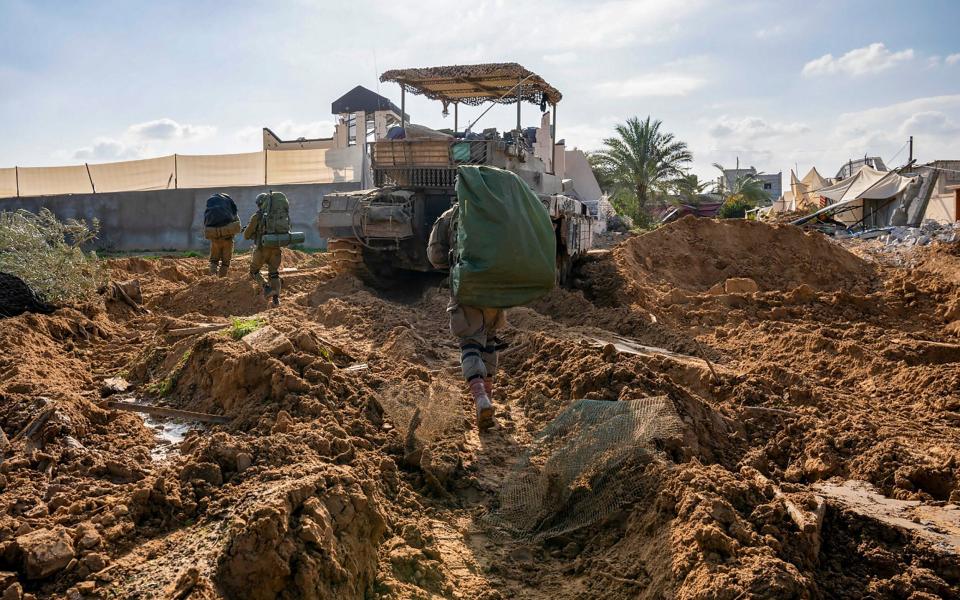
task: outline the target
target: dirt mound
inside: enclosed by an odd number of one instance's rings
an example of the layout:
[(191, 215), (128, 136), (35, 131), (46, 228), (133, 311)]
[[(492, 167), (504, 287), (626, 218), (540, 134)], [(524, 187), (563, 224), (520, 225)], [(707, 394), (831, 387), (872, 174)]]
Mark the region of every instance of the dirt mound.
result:
[(761, 290), (786, 290), (805, 284), (819, 290), (851, 289), (869, 281), (875, 273), (870, 264), (834, 244), (818, 233), (807, 233), (790, 225), (770, 225), (759, 222), (738, 219), (718, 220), (699, 219), (688, 216), (670, 224), (629, 240), (614, 250), (615, 260), (628, 280), (637, 285), (665, 285), (691, 291), (704, 291), (731, 278), (749, 278), (755, 281)]
[[(752, 223), (685, 220), (590, 256), (576, 271), (576, 290), (558, 289), (531, 306), (510, 310), (493, 394), (497, 426), (481, 434), (473, 428), (473, 405), (458, 371), (459, 347), (447, 328), (448, 291), (435, 280), (384, 292), (329, 270), (324, 257), (285, 252), (283, 303), (268, 311), (248, 280), (242, 254), (226, 280), (207, 276), (203, 257), (112, 260), (115, 280), (139, 279), (148, 312), (101, 303), (4, 319), (0, 338), (0, 593), (48, 598), (109, 596), (211, 599), (235, 597), (437, 598), (523, 598), (948, 597), (960, 584), (960, 561), (928, 515), (951, 516), (960, 495), (958, 339), (949, 327), (960, 319), (960, 284), (951, 248), (918, 249), (896, 264), (858, 258), (818, 236)], [(585, 405), (617, 413), (656, 397), (679, 429), (647, 438), (640, 453), (578, 420)], [(514, 507), (531, 522), (521, 530), (501, 527), (491, 517), (506, 511), (502, 491), (525, 456), (538, 473), (540, 502), (515, 494)], [(864, 512), (829, 491), (865, 487), (898, 503), (909, 526)], [(107, 409), (104, 394), (116, 401), (229, 418), (213, 424)], [(227, 316), (254, 316), (255, 339), (234, 340)], [(106, 380), (120, 377), (131, 384), (123, 393)], [(559, 455), (589, 470), (565, 469)]]

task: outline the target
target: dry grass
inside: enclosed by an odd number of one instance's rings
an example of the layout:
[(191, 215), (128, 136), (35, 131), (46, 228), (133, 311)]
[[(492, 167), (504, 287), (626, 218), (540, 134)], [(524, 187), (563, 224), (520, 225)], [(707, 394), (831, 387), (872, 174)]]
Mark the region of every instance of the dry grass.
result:
[(15, 275), (25, 281), (41, 299), (52, 304), (60, 304), (70, 301), (80, 301), (92, 298), (106, 281), (106, 272), (94, 252), (83, 252), (82, 245), (95, 239), (100, 225), (95, 219), (89, 226), (85, 221), (72, 219), (62, 222), (49, 210), (43, 209), (37, 214), (20, 210), (12, 212), (0, 211), (0, 271)]

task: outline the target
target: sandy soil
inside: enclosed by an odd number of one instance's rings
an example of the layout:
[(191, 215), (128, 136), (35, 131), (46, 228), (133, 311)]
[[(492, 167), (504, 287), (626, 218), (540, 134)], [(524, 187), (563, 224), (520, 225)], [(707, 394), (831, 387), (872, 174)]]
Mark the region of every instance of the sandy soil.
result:
[[(206, 276), (204, 259), (115, 259), (110, 264), (114, 281), (140, 280), (146, 313), (114, 300), (0, 320), (0, 446), (0, 591), (4, 600), (20, 598), (725, 598), (956, 598), (960, 581), (960, 247), (939, 245), (892, 257), (867, 244), (845, 247), (787, 226), (690, 218), (591, 254), (578, 269), (574, 289), (559, 289), (531, 306), (512, 310), (495, 393), (497, 427), (481, 435), (473, 429), (469, 397), (457, 374), (457, 347), (446, 330), (446, 291), (438, 278), (415, 279), (379, 292), (330, 269), (322, 255), (285, 254), (283, 306), (271, 310), (244, 276), (247, 258), (240, 256), (226, 280)], [(541, 520), (521, 535), (497, 525), (506, 500), (500, 493), (545, 430), (579, 400), (629, 401), (664, 396), (680, 426), (668, 434), (653, 434), (611, 472), (591, 468), (578, 473), (573, 490), (532, 508)], [(188, 424), (172, 445), (135, 413), (106, 408), (103, 397), (226, 416), (228, 424)], [(257, 316), (287, 339), (271, 348), (253, 349), (221, 330), (179, 337), (172, 330)], [(563, 515), (576, 515), (577, 527), (542, 534)], [(120, 376), (132, 384), (129, 390), (104, 389), (105, 379)], [(592, 455), (585, 440), (585, 463), (609, 465), (608, 456)], [(619, 489), (616, 503), (600, 495)]]

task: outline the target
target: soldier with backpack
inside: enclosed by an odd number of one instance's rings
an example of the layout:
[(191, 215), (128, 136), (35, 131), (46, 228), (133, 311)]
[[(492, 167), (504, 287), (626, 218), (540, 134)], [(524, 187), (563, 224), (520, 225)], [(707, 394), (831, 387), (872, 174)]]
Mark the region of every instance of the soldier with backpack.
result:
[[(250, 277), (261, 286), (265, 297), (271, 298), (273, 306), (278, 306), (281, 283), (279, 274), (281, 261), (281, 247), (296, 243), (302, 243), (305, 238), (303, 233), (290, 232), (289, 202), (284, 193), (271, 191), (259, 194), (256, 199), (257, 212), (253, 215), (244, 231), (244, 239), (254, 240), (254, 250), (251, 260)], [(265, 264), (268, 269), (268, 281), (264, 280), (260, 271)]]
[(496, 334), (506, 323), (506, 308), (523, 305), (543, 296), (553, 288), (556, 276), (556, 240), (552, 222), (544, 204), (516, 174), (492, 167), (462, 166), (458, 168), (456, 184), (457, 203), (438, 218), (431, 231), (427, 249), (428, 260), (438, 269), (449, 269), (451, 298), (447, 309), (451, 333), (459, 339), (461, 368), (475, 403), (478, 428), (485, 429), (493, 424), (493, 381), (498, 365), (497, 351), (503, 346)]
[[(456, 297), (452, 297), (447, 309), (451, 333), (459, 339), (462, 371), (475, 403), (478, 428), (487, 430), (493, 423), (494, 409), (492, 401), (493, 391), (493, 379), (496, 374), (498, 361), (497, 351), (500, 341), (494, 333), (506, 323), (505, 309), (464, 305), (457, 302)], [(432, 265), (439, 269), (448, 269), (456, 262), (458, 205), (454, 205), (438, 218), (431, 231), (427, 248), (428, 258)]]
[(216, 193), (207, 200), (204, 216), (205, 236), (210, 242), (209, 274), (224, 277), (227, 273), (234, 249), (234, 237), (242, 228), (238, 213), (237, 206), (230, 196), (224, 193)]

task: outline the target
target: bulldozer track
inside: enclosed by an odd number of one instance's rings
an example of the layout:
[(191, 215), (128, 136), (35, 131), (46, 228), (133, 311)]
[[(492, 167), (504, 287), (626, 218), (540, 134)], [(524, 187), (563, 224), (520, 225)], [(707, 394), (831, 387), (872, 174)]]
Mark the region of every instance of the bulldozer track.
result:
[(362, 245), (357, 240), (343, 239), (331, 239), (328, 243), (328, 250), (331, 255), (331, 264), (338, 273), (356, 273), (365, 269), (362, 252)]

